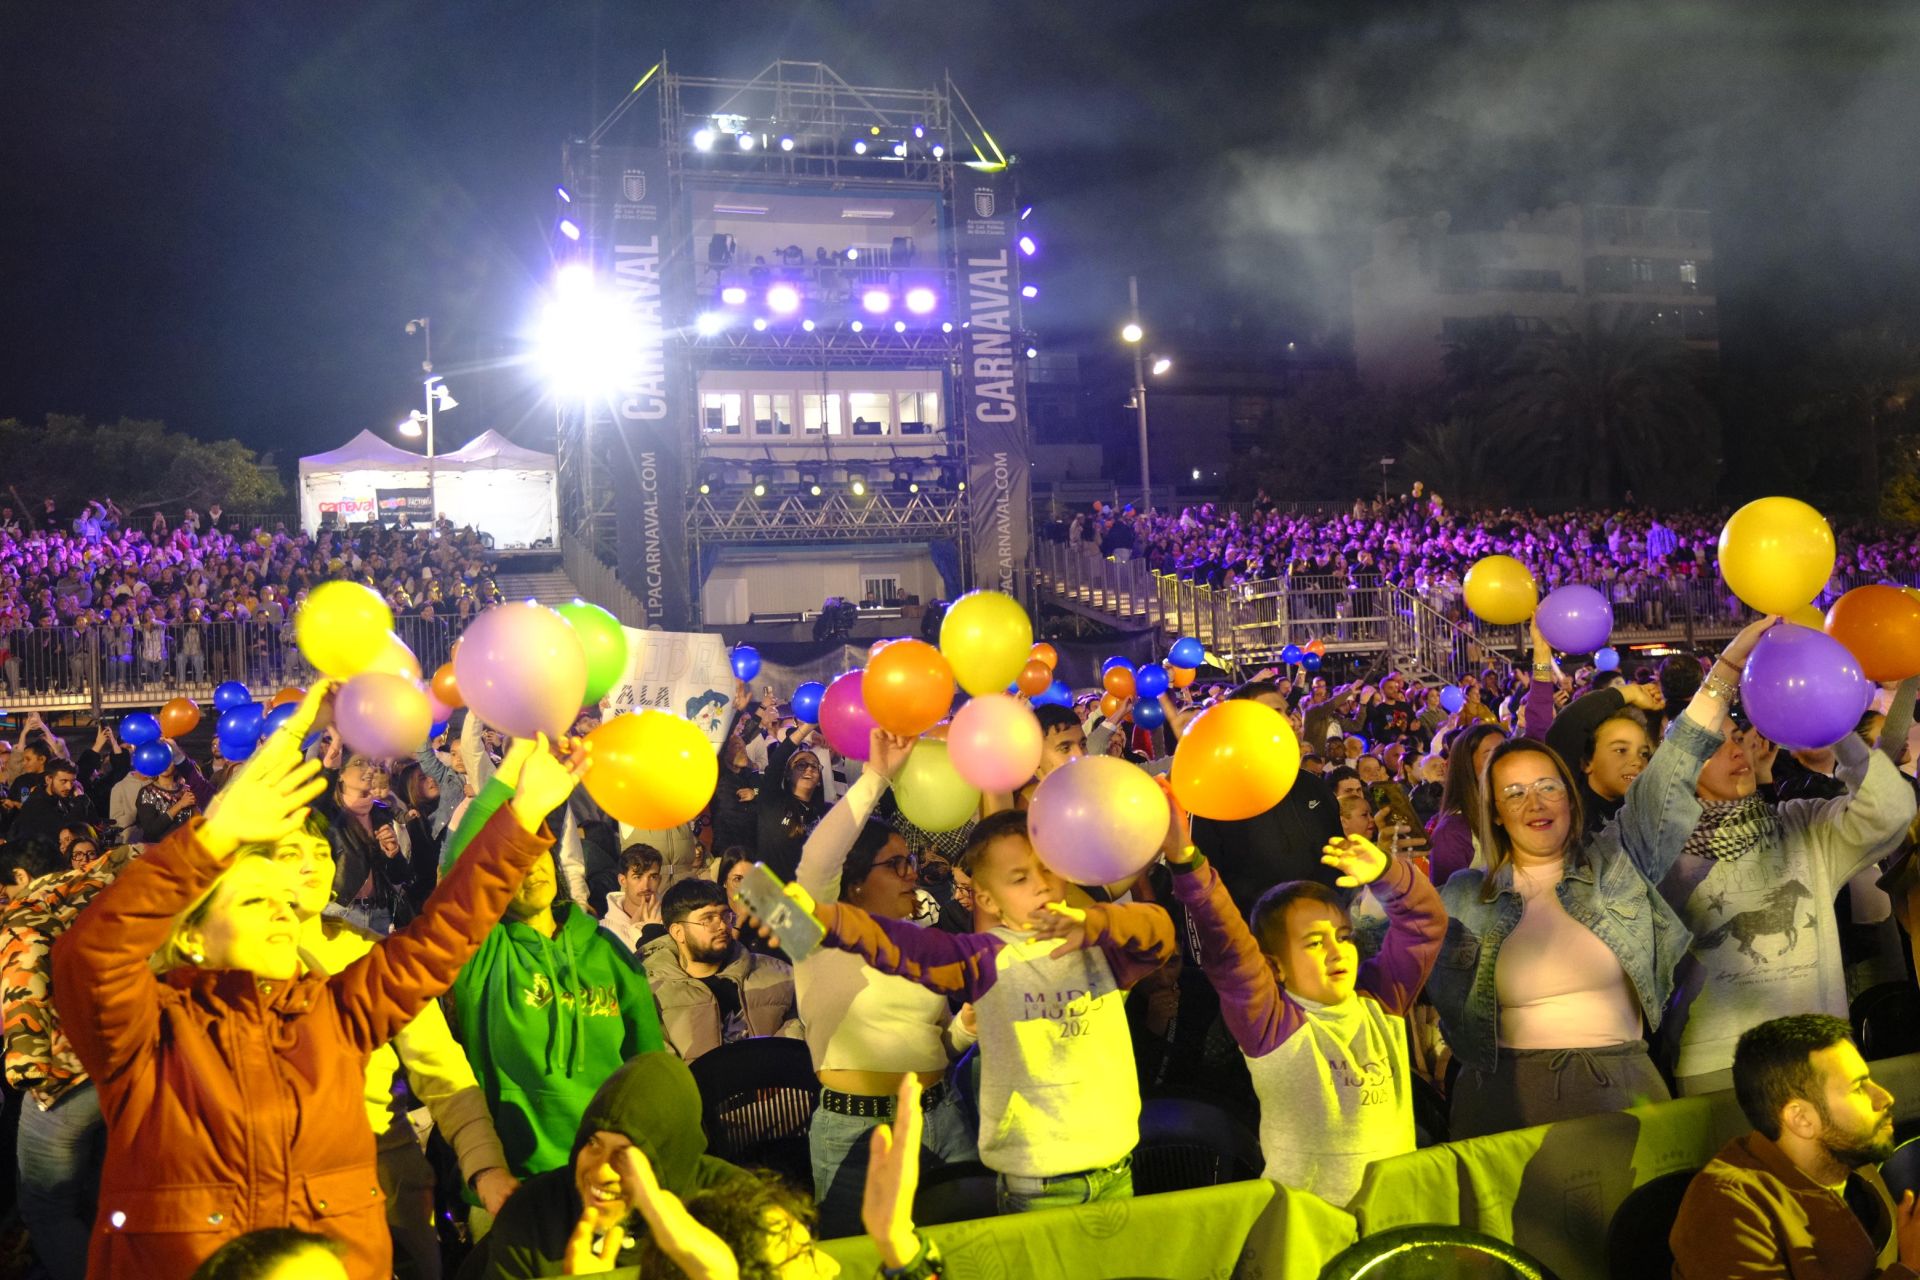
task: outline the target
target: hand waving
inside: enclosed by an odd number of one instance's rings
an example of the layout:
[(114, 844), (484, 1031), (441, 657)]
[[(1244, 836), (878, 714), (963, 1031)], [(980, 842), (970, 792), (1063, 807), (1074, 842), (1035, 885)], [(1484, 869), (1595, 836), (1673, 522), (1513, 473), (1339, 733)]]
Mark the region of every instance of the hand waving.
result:
[(691, 1216), (678, 1196), (660, 1186), (645, 1155), (636, 1147), (627, 1147), (615, 1154), (613, 1161), (626, 1201), (639, 1209), (658, 1245), (690, 1280), (738, 1280), (739, 1267), (726, 1242)]
[(870, 1163), (864, 1189), (862, 1220), (887, 1269), (896, 1270), (905, 1267), (920, 1250), (912, 1221), (912, 1208), (918, 1182), (922, 1124), (921, 1089), (917, 1076), (907, 1073), (895, 1098), (894, 1122), (877, 1126), (872, 1132)]
[(896, 778), (912, 750), (916, 740), (910, 737), (893, 734), (876, 727), (871, 731), (869, 768), (890, 781)]
[(327, 788), (318, 761), (302, 761), (299, 744), (332, 689), (328, 682), (318, 682), (308, 693), (291, 719), (259, 745), (250, 759), (237, 770), (225, 788), (212, 801), (198, 839), (216, 858), (228, 858), (243, 844), (274, 843), (291, 833), (306, 819), (307, 806)]
[(1336, 883), (1339, 887), (1353, 888), (1363, 886), (1374, 881), (1385, 871), (1389, 861), (1389, 855), (1370, 840), (1360, 836), (1347, 836), (1329, 842), (1324, 846), (1322, 863), (1341, 871)]

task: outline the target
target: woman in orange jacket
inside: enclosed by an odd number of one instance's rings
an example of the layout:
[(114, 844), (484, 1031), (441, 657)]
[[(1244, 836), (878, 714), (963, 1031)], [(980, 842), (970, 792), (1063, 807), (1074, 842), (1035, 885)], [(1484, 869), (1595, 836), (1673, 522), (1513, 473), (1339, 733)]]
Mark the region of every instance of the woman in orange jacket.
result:
[(563, 764), (540, 741), (517, 743), (501, 771), (517, 788), (412, 923), (335, 976), (302, 970), (292, 870), (260, 854), (298, 827), (323, 785), (316, 763), (302, 763), (299, 744), (316, 719), (326, 689), (317, 686), (292, 721), (260, 746), (206, 813), (153, 848), (83, 913), (53, 950), (56, 998), (77, 1054), (96, 1082), (109, 1136), (88, 1267), (88, 1279), (184, 1280), (225, 1241), (256, 1228), (285, 1226), (323, 1233), (344, 1243), (353, 1280), (388, 1280), (390, 1244), (362, 1094), (367, 1057), (442, 992), (510, 901), (527, 869), (552, 844), (543, 817), (567, 799), (586, 763), (584, 750)]

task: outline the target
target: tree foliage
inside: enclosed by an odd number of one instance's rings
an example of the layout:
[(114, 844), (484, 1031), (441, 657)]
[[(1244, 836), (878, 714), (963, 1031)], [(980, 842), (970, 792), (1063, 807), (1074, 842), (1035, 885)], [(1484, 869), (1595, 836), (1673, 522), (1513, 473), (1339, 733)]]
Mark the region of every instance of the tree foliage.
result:
[(272, 511), (285, 496), (284, 486), (271, 468), (262, 466), (254, 452), (233, 439), (205, 442), (169, 430), (159, 421), (124, 419), (112, 424), (92, 424), (76, 416), (50, 415), (42, 425), (0, 418), (0, 457), (6, 458), (5, 479), (19, 500), (36, 513), (43, 498), (53, 496), (69, 511), (88, 499), (110, 497), (126, 512), (217, 505), (233, 510)]

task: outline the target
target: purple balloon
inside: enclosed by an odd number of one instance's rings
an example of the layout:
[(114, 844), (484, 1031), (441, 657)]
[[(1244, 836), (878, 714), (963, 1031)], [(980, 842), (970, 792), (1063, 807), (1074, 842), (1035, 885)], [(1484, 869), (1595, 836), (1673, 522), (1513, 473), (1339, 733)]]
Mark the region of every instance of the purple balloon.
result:
[(1838, 742), (1854, 729), (1868, 694), (1866, 680), (1856, 659), (1841, 643), (1812, 628), (1782, 623), (1764, 633), (1746, 662), (1741, 685), (1742, 703), (1755, 728), (1768, 739), (1790, 749), (1819, 750)]
[(1602, 593), (1589, 586), (1573, 584), (1554, 589), (1540, 601), (1536, 617), (1542, 633), (1553, 648), (1562, 652), (1577, 654), (1593, 653), (1605, 646), (1613, 624), (1611, 605)]
[(864, 705), (862, 671), (850, 671), (836, 678), (828, 687), (819, 705), (819, 724), (829, 746), (841, 756), (866, 761), (870, 753), (870, 735), (876, 724)]

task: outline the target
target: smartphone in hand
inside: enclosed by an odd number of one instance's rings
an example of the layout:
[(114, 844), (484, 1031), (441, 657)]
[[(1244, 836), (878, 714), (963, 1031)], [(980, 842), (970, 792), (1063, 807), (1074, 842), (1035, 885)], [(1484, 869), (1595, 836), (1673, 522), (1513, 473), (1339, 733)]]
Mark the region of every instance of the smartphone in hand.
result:
[(819, 948), (825, 937), (825, 927), (791, 895), (787, 894), (786, 887), (764, 863), (755, 862), (745, 874), (735, 894), (758, 921), (768, 929), (789, 961), (797, 964)]

